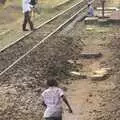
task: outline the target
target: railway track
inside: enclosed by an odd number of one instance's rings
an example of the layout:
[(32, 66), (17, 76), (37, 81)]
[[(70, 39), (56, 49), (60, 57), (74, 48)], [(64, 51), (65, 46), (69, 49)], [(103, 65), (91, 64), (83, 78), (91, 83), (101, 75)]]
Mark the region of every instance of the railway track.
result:
[(2, 50), (1, 49), (0, 56), (0, 76), (3, 75), (3, 74), (17, 63), (26, 56), (32, 51), (36, 48), (42, 43), (57, 32), (62, 28), (69, 22), (73, 19), (81, 12), (87, 8), (86, 2), (87, 1), (83, 0), (71, 7), (59, 14), (54, 17), (46, 22), (39, 26), (35, 32), (32, 32), (23, 37), (19, 39)]
[[(60, 70), (63, 69), (66, 64), (67, 63), (63, 63), (68, 60), (74, 54), (75, 55), (81, 51), (80, 41), (76, 42), (73, 38), (59, 34), (64, 28), (64, 27), (79, 15), (83, 14), (86, 10), (87, 6), (86, 4), (82, 4), (82, 5), (78, 5), (77, 9), (76, 6), (73, 11), (65, 12), (63, 16), (61, 16), (58, 20), (56, 19), (43, 27), (42, 27), (33, 33), (21, 40), (15, 43), (19, 43), (19, 46), (13, 46), (17, 44), (15, 44), (9, 47), (13, 50), (7, 49), (3, 50), (3, 54), (6, 50), (7, 53), (8, 51), (10, 56), (6, 58), (6, 65), (4, 62), (3, 71), (1, 68), (0, 79), (0, 88), (6, 92), (1, 92), (0, 97), (5, 99), (3, 102), (3, 106), (7, 106), (5, 110), (1, 108), (0, 115), (3, 119), (7, 119), (36, 120), (40, 120), (40, 116), (42, 116), (42, 112), (43, 110), (41, 104), (40, 98), (41, 90), (45, 87), (44, 84), (44, 80), (52, 76), (53, 77), (52, 75), (57, 76), (56, 73), (60, 74)], [(24, 51), (24, 43), (26, 46), (30, 44), (29, 50), (28, 47)], [(23, 52), (21, 53), (17, 56), (16, 57), (15, 51), (19, 52)], [(11, 55), (13, 55), (12, 60), (8, 65)], [(74, 49), (77, 49), (77, 52), (74, 53)], [(57, 26), (56, 24), (57, 21)], [(18, 49), (19, 51), (16, 50)]]
[(19, 58), (25, 54), (30, 50), (37, 44), (45, 38), (45, 37), (50, 36), (49, 34), (53, 32), (56, 29), (63, 23), (78, 11), (78, 9), (79, 9), (86, 4), (85, 0), (83, 0), (73, 6), (69, 8), (61, 13), (57, 15), (51, 19), (39, 26), (35, 32), (32, 32), (21, 38), (17, 40), (13, 43), (9, 45), (5, 48), (1, 50), (0, 55), (0, 75), (2, 75), (3, 71), (8, 67), (14, 62), (18, 60)]

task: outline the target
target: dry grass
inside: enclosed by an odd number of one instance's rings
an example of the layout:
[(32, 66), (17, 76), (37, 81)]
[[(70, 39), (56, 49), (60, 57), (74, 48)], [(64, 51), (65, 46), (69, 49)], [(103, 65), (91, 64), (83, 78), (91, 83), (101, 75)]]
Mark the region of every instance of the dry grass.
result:
[(119, 6), (120, 4), (120, 0), (107, 0), (105, 1), (109, 2), (109, 6)]
[[(2, 6), (0, 12), (0, 49), (4, 48), (7, 45), (19, 38), (26, 34), (26, 32), (24, 32), (21, 30), (22, 26), (23, 15), (22, 11), (21, 2), (23, 0), (8, 0), (8, 1), (5, 6)], [(40, 15), (35, 14), (35, 18), (33, 20), (35, 27), (38, 26), (52, 17), (61, 12), (67, 8), (75, 4), (81, 0), (69, 0), (72, 2), (70, 2), (64, 6), (60, 9), (50, 9), (54, 7), (52, 6), (56, 6), (62, 1), (60, 0), (54, 0), (51, 2), (55, 1), (55, 3), (50, 5), (51, 1), (49, 0), (39, 0), (40, 4), (39, 5), (40, 11)], [(65, 0), (64, 1), (65, 3)]]
[[(0, 25), (3, 24), (7, 24), (15, 22), (20, 18), (21, 18), (22, 14), (22, 0), (7, 0), (7, 1), (4, 6), (2, 5), (0, 5)], [(40, 0), (38, 1), (40, 5), (38, 6), (48, 8), (52, 8), (52, 7), (64, 2), (66, 0), (52, 0), (52, 3), (51, 0)]]

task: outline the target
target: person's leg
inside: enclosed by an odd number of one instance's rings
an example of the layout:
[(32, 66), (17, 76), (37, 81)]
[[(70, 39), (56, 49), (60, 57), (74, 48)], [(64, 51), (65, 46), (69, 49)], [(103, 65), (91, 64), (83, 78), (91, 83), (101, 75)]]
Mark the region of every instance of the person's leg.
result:
[(30, 11), (28, 14), (28, 19), (27, 19), (30, 26), (30, 29), (33, 30), (34, 30), (33, 24), (31, 20)]
[(57, 120), (62, 120), (62, 116), (61, 116), (56, 119)]
[(26, 29), (26, 27), (28, 20), (28, 12), (26, 12), (24, 13), (24, 17), (23, 28), (22, 27), (23, 31), (28, 31), (28, 29)]
[(49, 118), (45, 118), (45, 120), (57, 120), (55, 118), (51, 117)]
[(49, 117), (51, 118), (46, 118), (46, 120), (62, 120), (62, 117)]

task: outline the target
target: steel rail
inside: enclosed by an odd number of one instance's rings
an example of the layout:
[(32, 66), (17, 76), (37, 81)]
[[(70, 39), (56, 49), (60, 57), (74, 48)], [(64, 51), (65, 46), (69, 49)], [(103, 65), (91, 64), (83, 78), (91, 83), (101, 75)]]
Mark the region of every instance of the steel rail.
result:
[[(87, 9), (88, 5), (86, 5), (82, 8), (75, 14), (67, 20), (52, 32), (38, 43), (31, 49), (25, 53), (25, 54), (20, 57), (9, 66), (0, 73), (0, 77), (1, 76), (11, 68), (15, 65), (26, 56), (30, 53), (41, 44), (43, 43), (49, 38), (56, 33), (61, 29), (68, 23), (72, 20), (79, 14), (81, 13), (79, 12), (81, 12), (86, 9)], [(92, 4), (95, 0), (94, 0), (90, 3)]]
[(18, 42), (7, 49), (0, 53), (0, 72), (1, 72), (5, 69), (15, 61), (21, 56), (25, 54), (28, 51), (35, 45), (43, 39), (53, 31), (60, 25), (68, 19), (78, 11), (82, 6), (86, 4), (86, 1), (85, 1), (80, 4), (76, 6), (70, 10), (60, 16), (47, 24), (46, 24), (32, 34), (25, 38), (19, 41)]
[[(64, 11), (60, 13), (48, 20), (41, 24), (40, 26), (36, 27), (37, 30), (44, 26), (46, 24), (47, 24), (57, 18), (63, 14), (67, 12), (76, 6), (80, 4), (86, 0), (83, 0), (81, 1), (78, 3), (77, 3)], [(7, 45), (2, 49), (0, 51), (1, 52), (5, 51), (7, 49), (18, 42), (30, 35), (35, 31), (32, 31), (28, 33), (18, 39), (13, 42), (12, 42), (8, 45)]]

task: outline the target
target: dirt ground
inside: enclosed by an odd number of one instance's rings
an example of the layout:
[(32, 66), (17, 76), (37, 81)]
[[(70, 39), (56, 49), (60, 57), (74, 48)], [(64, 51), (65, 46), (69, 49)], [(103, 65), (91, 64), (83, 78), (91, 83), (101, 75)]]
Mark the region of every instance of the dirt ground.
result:
[[(24, 32), (22, 31), (22, 27), (23, 17), (22, 8), (21, 3), (22, 5), (22, 0), (17, 1), (15, 0), (9, 0), (4, 6), (0, 6), (0, 49), (2, 49), (4, 48), (11, 43), (22, 37), (30, 32)], [(69, 2), (61, 0), (55, 0), (51, 2), (50, 0), (40, 0), (38, 5), (38, 9), (40, 13), (41, 14), (37, 14), (37, 13), (33, 16), (32, 14), (32, 20), (34, 24), (35, 27), (37, 27), (41, 25), (43, 23), (59, 13), (63, 11), (69, 7), (77, 3), (78, 3), (79, 0), (72, 0)], [(60, 6), (57, 8), (55, 7), (62, 3), (64, 2), (64, 4)], [(30, 27), (28, 26), (27, 26), (28, 28)]]
[[(73, 26), (69, 26), (46, 42), (40, 46), (28, 56), (5, 74), (5, 75), (0, 77), (0, 120), (40, 120), (43, 113), (43, 109), (41, 105), (41, 99), (40, 94), (45, 88), (45, 80), (51, 77), (55, 77), (59, 81), (61, 87), (66, 91), (65, 93), (69, 99), (70, 102), (73, 109), (73, 114), (69, 114), (66, 107), (64, 107), (64, 120), (120, 120), (120, 81), (119, 83), (120, 76), (120, 52), (119, 54), (120, 46), (120, 25), (115, 25), (111, 24), (105, 25), (86, 25), (83, 23), (78, 22)], [(94, 80), (88, 75), (93, 72), (102, 68), (111, 68), (108, 77), (100, 80)], [(102, 57), (95, 59), (96, 58), (86, 59), (80, 59), (80, 52), (89, 52), (101, 53)], [(71, 75), (70, 71), (76, 71), (82, 73), (84, 73), (88, 76), (85, 78), (81, 78), (76, 75)], [(78, 64), (77, 62), (72, 63), (68, 63), (68, 60), (78, 60)], [(84, 44), (80, 41), (83, 40)]]
[[(1, 85), (0, 90), (0, 103), (1, 109), (0, 113), (1, 120), (13, 120), (17, 119), (26, 120), (41, 120), (41, 116), (43, 111), (41, 104), (40, 94), (45, 88), (45, 80), (50, 77), (54, 77), (60, 82), (60, 86), (66, 91), (65, 93), (69, 99), (70, 102), (73, 109), (73, 114), (69, 114), (65, 106), (64, 113), (64, 120), (100, 120), (119, 120), (119, 78), (119, 73), (120, 67), (119, 60), (120, 38), (119, 34), (120, 30), (119, 25), (105, 25), (101, 26), (97, 25), (84, 25), (84, 23), (77, 22), (74, 27), (68, 26), (72, 29), (67, 28), (62, 31), (58, 34), (54, 36), (48, 41), (33, 52), (7, 73), (4, 76), (0, 77), (1, 81), (0, 82)], [(97, 80), (93, 80), (89, 77), (89, 73), (101, 68), (111, 68), (111, 71), (107, 79)], [(102, 58), (92, 59), (82, 59), (79, 57), (81, 52), (102, 52)], [(71, 76), (70, 71), (75, 71), (87, 74), (87, 78), (81, 78), (75, 75)], [(72, 65), (68, 63), (68, 60), (78, 60), (79, 62)], [(81, 39), (85, 44), (84, 46), (81, 42)]]
[[(5, 24), (5, 25), (8, 24), (13, 24), (14, 22), (16, 23), (17, 21), (21, 21), (22, 15), (23, 17), (22, 8), (22, 0), (17, 1), (15, 0), (8, 0), (4, 3), (6, 4), (0, 4), (0, 25)], [(63, 2), (63, 0), (53, 0), (52, 2), (49, 0), (42, 0), (37, 2), (39, 3), (37, 4), (41, 5), (39, 6), (40, 8), (44, 7), (47, 8), (47, 7), (49, 8), (53, 6), (55, 7), (56, 6)]]
[[(119, 82), (119, 72), (118, 67), (119, 69), (119, 63), (117, 63), (120, 60), (115, 61), (117, 52), (115, 52), (115, 48), (115, 44), (119, 43), (119, 30), (120, 32), (119, 26), (114, 25), (104, 26), (86, 26), (86, 31), (84, 28), (83, 31), (85, 32), (81, 32), (81, 28), (80, 30), (78, 26), (79, 22), (74, 32), (75, 33), (80, 32), (81, 39), (85, 42), (86, 46), (83, 47), (83, 52), (89, 51), (94, 53), (101, 52), (104, 56), (100, 59), (84, 60), (80, 60), (84, 67), (83, 67), (85, 72), (85, 70), (89, 71), (93, 71), (99, 69), (103, 67), (111, 68), (113, 73), (111, 73), (108, 79), (104, 79), (101, 81), (96, 81), (89, 79), (91, 78), (81, 80), (79, 79), (74, 79), (75, 81), (68, 87), (68, 91), (67, 94), (69, 97), (73, 107), (74, 113), (73, 115), (69, 115), (65, 113), (65, 119), (72, 120), (72, 119), (77, 120), (81, 120), (79, 119), (86, 120), (119, 120), (119, 103), (117, 100), (119, 99), (119, 90), (117, 86), (116, 85), (116, 81)], [(113, 44), (114, 44), (114, 48), (109, 47)], [(115, 68), (114, 64), (117, 64)], [(113, 71), (116, 71), (117, 68), (117, 72), (114, 72)], [(120, 51), (116, 48), (117, 49), (116, 51)], [(116, 103), (117, 102), (117, 105), (115, 105)], [(116, 46), (120, 46), (118, 45), (116, 45)]]
[[(101, 81), (96, 81), (89, 79), (90, 78), (84, 80), (76, 79), (75, 80), (68, 88), (68, 90), (67, 94), (70, 100), (73, 107), (74, 113), (71, 115), (65, 112), (64, 117), (64, 119), (73, 120), (120, 120), (120, 109), (119, 111), (120, 106), (119, 97), (120, 99), (119, 87), (120, 87), (119, 83), (120, 75), (120, 55), (119, 51), (120, 47), (120, 37), (119, 33), (120, 33), (119, 25), (111, 25), (98, 27), (93, 25), (89, 26), (87, 24), (86, 29), (86, 30), (88, 34), (89, 35), (84, 38), (84, 41), (87, 45), (83, 47), (85, 52), (88, 51), (95, 52), (100, 52), (103, 54), (103, 58), (95, 60), (80, 60), (83, 65), (85, 70), (92, 70), (90, 71), (104, 67), (111, 68), (110, 76), (106, 79), (104, 79)], [(116, 5), (118, 6), (119, 1), (116, 0), (112, 6)], [(80, 31), (82, 30), (77, 28), (76, 33), (78, 31), (82, 32)], [(76, 25), (77, 27), (80, 25)], [(80, 36), (84, 36), (83, 34)]]

